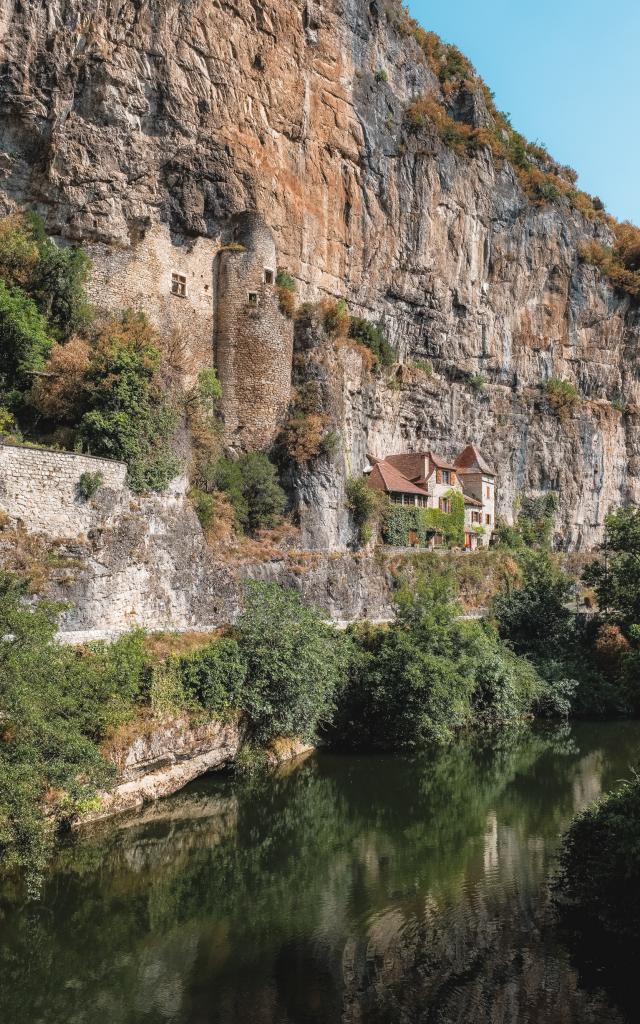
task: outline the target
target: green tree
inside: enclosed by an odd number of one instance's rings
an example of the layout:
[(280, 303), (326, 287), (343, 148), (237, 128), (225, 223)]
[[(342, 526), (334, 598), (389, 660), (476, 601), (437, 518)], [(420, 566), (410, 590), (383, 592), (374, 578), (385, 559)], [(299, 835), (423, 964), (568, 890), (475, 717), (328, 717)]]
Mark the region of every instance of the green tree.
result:
[(340, 693), (334, 733), (340, 743), (357, 746), (399, 749), (450, 740), (456, 731), (472, 721), (498, 723), (515, 720), (532, 710), (546, 689), (533, 667), (504, 647), (491, 627), (463, 621), (451, 573), (433, 572), (402, 583), (396, 598), (396, 622), (390, 627), (357, 627), (349, 632), (352, 648), (348, 683)]
[(162, 490), (179, 469), (179, 463), (171, 449), (171, 442), (177, 423), (177, 409), (170, 403), (159, 378), (161, 356), (144, 315), (126, 312), (119, 323), (111, 324), (100, 338), (87, 372), (88, 409), (80, 420), (79, 435), (86, 448), (93, 454), (123, 460), (128, 464), (130, 485), (135, 491)]
[(48, 321), (49, 331), (56, 340), (62, 341), (86, 327), (93, 315), (84, 290), (92, 264), (84, 250), (74, 246), (59, 246), (46, 236), (43, 222), (36, 214), (12, 214), (0, 220), (0, 277), (9, 286), (20, 286), (35, 302), (39, 310)]
[(237, 527), (252, 533), (259, 529), (275, 527), (281, 521), (286, 502), (286, 497), (278, 482), (277, 469), (263, 453), (248, 453), (237, 459), (223, 458), (202, 473), (206, 483), (225, 493), (235, 510)]
[(560, 859), (560, 872), (555, 892), (561, 897), (561, 908), (579, 929), (591, 932), (602, 954), (612, 941), (618, 951), (623, 945), (631, 963), (640, 953), (640, 800), (640, 777), (636, 774), (604, 800), (588, 809), (575, 820), (564, 839)]
[(0, 859), (6, 864), (24, 864), (35, 880), (44, 863), (54, 837), (54, 824), (88, 807), (98, 787), (106, 784), (114, 772), (102, 758), (98, 744), (113, 729), (131, 717), (148, 668), (141, 635), (133, 633), (112, 645), (96, 645), (84, 655), (54, 642), (58, 607), (46, 601), (26, 602), (26, 585), (10, 575), (0, 574), (0, 773), (4, 782), (0, 797)]
[(592, 561), (584, 570), (583, 579), (596, 590), (599, 606), (602, 613), (619, 621), (628, 637), (633, 625), (640, 625), (640, 508), (632, 507), (618, 510), (607, 516), (605, 523), (606, 533), (604, 546), (606, 557), (601, 561)]
[(43, 369), (47, 355), (53, 343), (49, 333), (46, 319), (38, 310), (33, 300), (18, 287), (9, 288), (0, 280), (0, 375), (4, 389), (11, 392), (17, 389), (23, 390), (30, 386), (32, 381), (29, 375), (31, 371)]
[(247, 665), (236, 640), (230, 637), (223, 637), (212, 642), (190, 654), (177, 658), (174, 663), (186, 694), (192, 696), (206, 711), (219, 717), (225, 717), (241, 705), (243, 692), (247, 671)]
[(80, 247), (61, 248), (48, 238), (39, 243), (39, 258), (33, 274), (29, 289), (42, 313), (47, 317), (51, 329), (58, 340), (65, 340), (73, 334), (86, 328), (93, 318), (93, 312), (88, 302), (85, 289), (92, 262)]
[(511, 642), (517, 653), (539, 655), (549, 657), (564, 648), (572, 629), (573, 617), (567, 606), (573, 587), (570, 577), (561, 570), (550, 553), (543, 551), (522, 551), (518, 557), (520, 576), (517, 580), (505, 576), (502, 590), (494, 600), (493, 611), (498, 623), (500, 635)]
[(240, 459), (240, 468), (243, 492), (248, 507), (247, 526), (251, 533), (261, 528), (271, 528), (280, 523), (286, 502), (285, 495), (278, 482), (278, 476), (276, 468), (263, 453), (248, 453)]
[(253, 582), (247, 585), (245, 609), (238, 625), (238, 638), (240, 650), (248, 669), (243, 705), (250, 718), (255, 738), (260, 742), (266, 742), (279, 736), (313, 738), (318, 728), (329, 720), (333, 712), (335, 695), (345, 672), (345, 647), (342, 636), (324, 623), (319, 615), (302, 604), (298, 595), (272, 584)]

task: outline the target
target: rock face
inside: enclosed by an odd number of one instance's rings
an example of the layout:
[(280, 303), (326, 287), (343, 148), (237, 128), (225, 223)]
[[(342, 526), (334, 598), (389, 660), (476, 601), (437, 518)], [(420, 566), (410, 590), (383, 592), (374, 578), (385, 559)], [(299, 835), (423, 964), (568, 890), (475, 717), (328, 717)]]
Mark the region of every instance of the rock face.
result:
[(243, 728), (236, 723), (213, 722), (195, 727), (184, 719), (174, 719), (162, 724), (154, 724), (147, 733), (142, 734), (121, 750), (112, 755), (118, 770), (117, 783), (112, 789), (100, 795), (101, 808), (80, 819), (82, 824), (129, 811), (178, 791), (194, 779), (213, 770), (222, 768), (232, 763), (237, 755), (243, 738)]
[[(213, 358), (213, 264), (218, 250), (232, 240), (234, 217), (248, 210), (258, 214), (274, 235), (278, 261), (297, 279), (299, 299), (314, 301), (325, 295), (345, 297), (355, 312), (381, 322), (406, 367), (416, 359), (430, 359), (436, 372), (429, 378), (406, 374), (396, 388), (367, 374), (349, 349), (333, 366), (341, 400), (344, 456), (301, 477), (297, 499), (308, 545), (343, 548), (351, 536), (343, 500), (345, 476), (363, 471), (367, 449), (377, 456), (428, 446), (448, 455), (472, 440), (498, 468), (498, 513), (510, 518), (518, 494), (554, 490), (560, 493), (557, 544), (588, 548), (601, 537), (603, 517), (611, 506), (640, 498), (639, 311), (577, 257), (581, 239), (607, 239), (607, 229), (559, 202), (535, 206), (524, 194), (509, 163), (498, 164), (481, 148), (474, 157), (458, 155), (437, 139), (408, 136), (402, 120), (407, 101), (440, 88), (413, 39), (399, 32), (396, 1), (235, 0), (231, 6), (212, 0), (52, 0), (44, 6), (0, 0), (1, 85), (0, 181), (5, 207), (27, 204), (40, 209), (52, 234), (86, 243), (95, 258), (96, 276), (107, 304), (121, 304), (132, 291), (159, 322), (170, 307), (172, 322), (194, 331), (194, 355), (201, 365)], [(553, 375), (572, 381), (584, 398), (568, 420), (560, 420), (545, 400), (540, 384)], [(197, 293), (181, 306), (168, 299), (172, 273), (187, 264)], [(144, 288), (133, 282), (152, 241), (155, 271)], [(480, 125), (484, 116), (481, 101), (457, 114)], [(479, 375), (486, 381), (481, 393), (464, 383)], [(288, 371), (284, 362), (276, 375), (280, 386)]]

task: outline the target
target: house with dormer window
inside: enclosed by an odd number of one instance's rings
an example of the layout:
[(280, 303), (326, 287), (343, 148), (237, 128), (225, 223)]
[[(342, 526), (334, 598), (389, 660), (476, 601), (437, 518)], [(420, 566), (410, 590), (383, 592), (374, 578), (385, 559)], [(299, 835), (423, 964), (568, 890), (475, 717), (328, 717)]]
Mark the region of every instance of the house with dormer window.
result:
[[(461, 508), (461, 498), (464, 505), (464, 546), (471, 551), (479, 546), (488, 546), (495, 527), (495, 497), (496, 475), (494, 469), (479, 449), (469, 443), (455, 460), (447, 460), (431, 450), (386, 456), (382, 459), (369, 456), (371, 467), (368, 476), (368, 484), (372, 489), (384, 492), (392, 504), (418, 509), (433, 509), (447, 516), (453, 514), (454, 508)], [(443, 537), (435, 526), (427, 529), (426, 546), (435, 548), (443, 543)], [(417, 531), (409, 529), (408, 544), (418, 544)], [(431, 517), (432, 522), (437, 522), (437, 517)]]

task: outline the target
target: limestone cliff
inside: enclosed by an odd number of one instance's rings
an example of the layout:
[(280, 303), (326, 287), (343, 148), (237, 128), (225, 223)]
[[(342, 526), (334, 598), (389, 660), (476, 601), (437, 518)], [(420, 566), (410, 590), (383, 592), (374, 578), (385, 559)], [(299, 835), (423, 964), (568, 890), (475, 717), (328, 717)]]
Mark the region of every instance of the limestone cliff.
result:
[[(28, 204), (40, 209), (52, 234), (88, 243), (94, 257), (100, 300), (108, 306), (134, 300), (163, 322), (188, 316), (202, 361), (214, 358), (213, 259), (229, 240), (234, 216), (256, 211), (275, 236), (279, 262), (296, 277), (300, 301), (343, 295), (357, 313), (381, 321), (403, 364), (428, 357), (436, 370), (430, 378), (407, 371), (393, 383), (367, 375), (354, 351), (346, 349), (330, 361), (345, 454), (297, 477), (297, 505), (309, 546), (344, 546), (350, 538), (343, 497), (345, 475), (363, 470), (366, 456), (427, 445), (448, 454), (472, 440), (484, 448), (499, 470), (498, 511), (509, 517), (517, 493), (557, 489), (561, 497), (558, 544), (587, 547), (598, 540), (608, 507), (640, 496), (638, 310), (577, 256), (581, 239), (608, 239), (606, 224), (590, 221), (564, 201), (534, 204), (525, 195), (509, 162), (493, 160), (487, 148), (459, 156), (434, 133), (419, 138), (406, 130), (406, 104), (423, 94), (443, 95), (440, 85), (414, 40), (399, 30), (397, 3), (365, 0), (231, 0), (54, 0), (42, 5), (0, 0), (0, 184), (5, 207)], [(572, 380), (584, 398), (575, 412), (563, 422), (548, 405), (539, 385), (552, 375)], [(192, 292), (178, 312), (167, 297), (172, 271), (188, 265)], [(465, 108), (460, 94), (455, 115), (479, 125), (487, 115), (479, 95)], [(481, 393), (468, 385), (480, 373), (487, 383)]]

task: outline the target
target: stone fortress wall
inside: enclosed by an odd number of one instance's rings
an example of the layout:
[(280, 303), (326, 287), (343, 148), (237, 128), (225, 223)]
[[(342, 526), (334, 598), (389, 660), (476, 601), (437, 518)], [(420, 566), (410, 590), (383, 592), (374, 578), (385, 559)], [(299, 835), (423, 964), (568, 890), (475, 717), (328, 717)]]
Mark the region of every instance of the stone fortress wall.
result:
[[(56, 538), (73, 538), (86, 536), (98, 517), (103, 525), (128, 499), (129, 492), (126, 486), (127, 466), (118, 462), (70, 453), (28, 448), (1, 443), (0, 448), (0, 509), (15, 523), (23, 526), (30, 532), (39, 533)], [(95, 502), (86, 500), (78, 490), (82, 473), (100, 473), (102, 478), (100, 508), (98, 512)]]
[[(264, 449), (272, 442), (289, 404), (293, 347), (293, 324), (280, 310), (276, 284), (277, 254), (272, 232), (257, 214), (245, 212), (234, 217), (225, 234), (231, 239), (229, 245), (221, 245), (221, 238), (177, 239), (166, 224), (156, 224), (129, 249), (98, 243), (87, 246), (93, 265), (89, 289), (90, 297), (98, 308), (119, 313), (128, 308), (143, 311), (165, 336), (173, 333), (180, 341), (186, 384), (193, 381), (199, 370), (216, 365), (223, 388), (222, 408), (227, 445), (236, 450)], [(185, 294), (175, 294), (171, 288), (174, 273), (184, 278)]]
[[(152, 323), (166, 335), (176, 332), (185, 346), (185, 380), (193, 379), (198, 370), (213, 365), (214, 280), (213, 271), (215, 257), (220, 245), (219, 240), (202, 237), (180, 240), (172, 236), (168, 225), (159, 223), (152, 226), (141, 239), (130, 248), (112, 246), (101, 243), (87, 244), (86, 249), (92, 260), (92, 272), (88, 287), (89, 296), (97, 308), (118, 314), (127, 308), (143, 311)], [(183, 275), (186, 279), (186, 295), (172, 293), (172, 273)]]
[(216, 365), (223, 390), (222, 407), (227, 443), (234, 449), (264, 450), (273, 440), (290, 402), (293, 349), (293, 323), (280, 310), (276, 283), (277, 255), (273, 234), (257, 214), (243, 213), (234, 219), (232, 244), (219, 250), (217, 258), (217, 312), (215, 330)]

